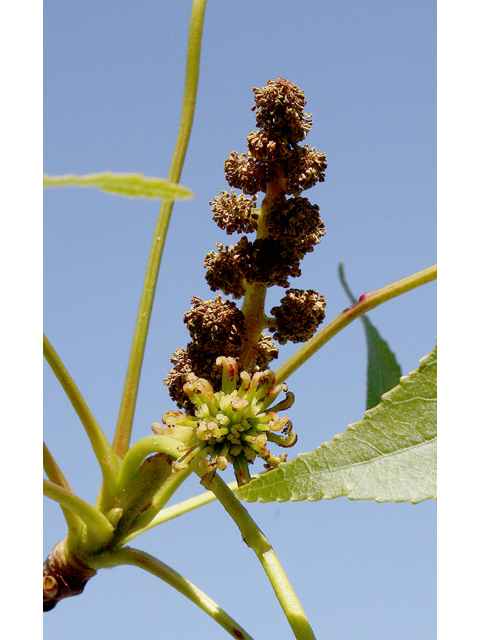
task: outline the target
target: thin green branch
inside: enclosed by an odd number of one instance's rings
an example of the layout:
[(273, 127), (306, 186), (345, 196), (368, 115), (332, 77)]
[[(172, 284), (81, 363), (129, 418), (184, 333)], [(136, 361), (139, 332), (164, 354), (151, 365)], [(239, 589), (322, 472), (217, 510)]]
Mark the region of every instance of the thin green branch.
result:
[(204, 16), (207, 0), (193, 0), (192, 5), (187, 53), (185, 86), (179, 130), (168, 177), (171, 182), (178, 183), (181, 175), (194, 117), (199, 75), (201, 46)]
[(99, 511), (82, 499), (69, 491), (49, 481), (44, 479), (44, 495), (70, 510), (74, 513), (85, 523), (87, 530), (85, 537), (85, 542), (91, 552), (95, 546), (99, 547), (107, 543), (110, 539), (113, 533), (113, 527), (104, 515)]
[[(270, 543), (243, 506), (224, 482), (216, 474), (207, 488), (213, 492), (237, 525), (246, 544), (252, 548), (260, 561), (277, 597), (297, 640), (315, 640), (314, 634), (297, 597)], [(201, 477), (201, 472), (197, 472)]]
[(276, 380), (279, 384), (285, 380), (319, 349), (344, 328), (358, 317), (389, 300), (436, 279), (437, 275), (437, 266), (435, 265), (413, 275), (374, 291), (361, 296), (358, 302), (347, 308), (306, 343), (282, 365), (275, 372)]
[[(105, 554), (101, 556), (103, 566), (131, 565), (146, 570), (167, 583), (189, 599), (211, 617), (234, 638), (242, 638), (246, 640), (254, 640), (251, 636), (208, 596), (189, 581), (164, 563), (147, 553), (133, 548), (125, 547), (114, 552), (108, 559), (108, 565), (104, 564)], [(192, 636), (196, 635), (192, 629)]]
[[(161, 205), (148, 261), (127, 371), (120, 409), (113, 444), (114, 451), (123, 458), (128, 450), (146, 341), (162, 254), (174, 201), (164, 200)], [(179, 131), (168, 177), (171, 182), (178, 183), (180, 178), (192, 126), (196, 100), (199, 72), (201, 43), (206, 0), (194, 0), (192, 7), (187, 56), (186, 76), (183, 103)]]
[(82, 423), (88, 436), (94, 452), (101, 469), (103, 480), (103, 490), (106, 495), (111, 495), (114, 487), (115, 479), (115, 474), (118, 468), (118, 460), (107, 438), (98, 424), (80, 392), (60, 358), (48, 340), (44, 335), (43, 342), (44, 355), (67, 395), (71, 403)]
[[(215, 495), (210, 491), (205, 491), (203, 493), (171, 506), (164, 509), (146, 525), (125, 538), (124, 542), (130, 542), (133, 538), (142, 533), (169, 520), (173, 519), (188, 512), (217, 500)], [(236, 482), (233, 482), (226, 485), (234, 492), (239, 488)]]
[[(151, 528), (151, 522), (155, 520), (159, 516), (164, 513), (163, 507), (171, 498), (180, 485), (188, 478), (192, 471), (190, 467), (184, 469), (171, 474), (169, 478), (163, 482), (160, 488), (154, 496), (151, 502), (151, 506), (136, 518), (134, 524), (130, 529), (127, 535), (122, 538), (122, 544), (127, 543), (139, 534)], [(160, 524), (165, 520), (161, 519), (156, 524)]]
[[(43, 467), (48, 478), (51, 482), (68, 491), (73, 493), (72, 489), (45, 443), (43, 443)], [(71, 548), (80, 538), (83, 527), (83, 523), (79, 516), (69, 509), (60, 504), (68, 528), (67, 543)]]
[[(181, 444), (178, 440), (167, 436), (148, 436), (131, 446), (125, 457), (117, 479), (117, 496), (122, 497), (122, 491), (127, 495), (131, 495), (131, 487), (135, 485), (141, 473), (146, 457), (152, 453), (161, 453), (176, 459), (185, 452), (177, 450)], [(131, 526), (121, 534), (122, 544), (131, 539), (139, 532), (147, 529), (150, 522), (154, 519), (167, 503), (178, 488), (189, 476), (193, 470), (192, 464), (173, 470), (165, 477), (157, 475), (153, 478), (148, 480), (149, 488), (149, 507), (141, 513), (136, 514)]]

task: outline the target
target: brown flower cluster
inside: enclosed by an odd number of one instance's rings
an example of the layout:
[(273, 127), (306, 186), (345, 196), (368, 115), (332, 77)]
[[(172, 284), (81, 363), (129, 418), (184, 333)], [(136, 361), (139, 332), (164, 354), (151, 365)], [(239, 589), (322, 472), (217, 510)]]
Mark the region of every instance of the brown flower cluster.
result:
[(216, 197), (210, 202), (213, 213), (213, 218), (220, 228), (224, 230), (230, 235), (235, 232), (241, 232), (250, 233), (256, 230), (259, 212), (255, 205), (258, 196), (251, 198), (245, 198), (243, 194), (236, 195), (233, 188), (230, 195), (227, 191), (221, 191), (221, 195)]
[[(324, 172), (327, 165), (325, 154), (298, 144), (311, 129), (311, 115), (303, 112), (306, 102), (303, 92), (295, 85), (284, 78), (268, 82), (266, 87), (254, 89), (256, 118), (258, 129), (247, 136), (248, 152), (242, 154), (232, 151), (225, 164), (225, 175), (229, 185), (240, 189), (244, 192), (239, 196), (224, 191), (211, 202), (215, 222), (229, 233), (234, 231), (249, 233), (255, 228), (248, 224), (253, 217), (258, 237), (250, 242), (245, 235), (236, 244), (224, 248), (222, 244), (217, 244), (218, 252), (211, 251), (205, 259), (206, 279), (213, 291), (221, 291), (236, 298), (244, 296), (246, 284), (260, 283), (270, 286), (289, 287), (289, 278), (301, 276), (300, 262), (307, 252), (311, 251), (326, 232), (317, 207), (298, 194), (324, 179)], [(270, 184), (275, 184), (276, 197), (259, 211), (255, 206), (258, 191), (266, 193)], [(258, 218), (262, 218), (262, 232), (258, 233)], [(245, 194), (253, 195), (252, 199), (245, 198)]]
[(221, 243), (217, 244), (218, 252), (213, 251), (206, 255), (204, 264), (207, 269), (206, 279), (211, 289), (215, 291), (220, 289), (226, 295), (232, 294), (234, 298), (241, 298), (245, 293), (246, 284), (260, 283), (269, 286), (277, 285), (285, 288), (289, 286), (288, 278), (301, 276), (301, 272), (299, 264), (304, 255), (287, 238), (277, 240), (273, 237), (258, 238), (251, 243), (244, 235), (239, 242), (226, 248)]
[(257, 127), (265, 131), (273, 139), (283, 139), (292, 145), (304, 139), (311, 128), (312, 114), (304, 114), (304, 108), (307, 102), (303, 93), (298, 87), (284, 78), (280, 78), (274, 81), (269, 80), (266, 87), (252, 89), (255, 96), (255, 106), (251, 108), (256, 112), (256, 119)]
[(216, 296), (214, 301), (203, 301), (197, 297), (193, 297), (191, 309), (184, 316), (184, 321), (194, 344), (203, 345), (203, 349), (206, 353), (211, 350), (215, 353), (220, 347), (226, 355), (231, 355), (241, 347), (244, 330), (244, 316), (234, 303), (229, 301), (222, 301), (221, 296)]
[[(319, 242), (326, 231), (317, 207), (299, 194), (325, 180), (326, 155), (307, 145), (299, 146), (312, 127), (312, 116), (303, 112), (306, 102), (303, 91), (285, 78), (279, 78), (260, 88), (254, 88), (256, 124), (258, 128), (247, 136), (247, 153), (232, 151), (225, 163), (225, 175), (232, 192), (223, 191), (210, 202), (214, 221), (225, 233), (256, 234), (256, 238), (250, 241), (245, 234), (236, 243), (226, 246), (217, 242), (217, 251), (212, 251), (205, 256), (206, 279), (212, 291), (220, 291), (237, 299), (242, 298), (251, 286), (270, 287), (275, 285), (288, 289), (290, 279), (301, 275), (300, 262)], [(215, 364), (217, 357), (232, 357), (241, 365), (242, 343), (253, 344), (245, 334), (245, 317), (233, 302), (222, 301), (219, 295), (212, 301), (192, 300), (192, 309), (184, 315), (192, 340), (185, 348), (175, 350), (171, 360), (174, 366), (165, 380), (172, 397), (180, 407), (194, 409), (183, 389), (189, 373), (207, 379), (216, 392), (221, 387), (221, 376)], [(325, 314), (325, 300), (315, 292), (289, 289), (278, 307), (274, 307), (265, 325), (280, 343), (306, 341), (313, 335)], [(251, 346), (245, 367), (251, 373), (264, 370), (279, 353), (271, 338), (259, 330), (254, 341), (260, 336), (253, 358)], [(259, 192), (265, 194), (260, 208), (256, 207)], [(234, 189), (241, 189), (238, 196)]]
[(295, 343), (308, 341), (314, 334), (318, 326), (323, 320), (325, 316), (325, 298), (318, 295), (318, 292), (311, 290), (304, 291), (296, 289), (288, 289), (279, 306), (272, 308), (271, 312), (276, 320), (276, 325), (273, 337), (281, 344), (286, 344), (287, 340)]
[(266, 193), (268, 183), (282, 176), (285, 195), (297, 195), (325, 179), (324, 173), (327, 166), (325, 154), (318, 152), (315, 147), (311, 149), (306, 145), (302, 147), (297, 144), (304, 139), (311, 127), (311, 115), (302, 112), (306, 102), (303, 91), (283, 77), (273, 81), (268, 81), (267, 86), (260, 89), (254, 87), (256, 119), (259, 130), (250, 133), (247, 138), (248, 153), (239, 154), (233, 150), (225, 163), (226, 178), (231, 187), (241, 189), (244, 193), (253, 195), (260, 191)]

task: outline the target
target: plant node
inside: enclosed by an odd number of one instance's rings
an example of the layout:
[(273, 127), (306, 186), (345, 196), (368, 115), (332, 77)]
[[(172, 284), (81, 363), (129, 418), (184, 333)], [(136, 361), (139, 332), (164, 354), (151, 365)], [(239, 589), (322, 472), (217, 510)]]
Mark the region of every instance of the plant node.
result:
[(61, 599), (81, 594), (82, 593), (88, 580), (96, 574), (96, 571), (83, 564), (68, 551), (64, 540), (57, 543), (52, 549), (44, 563), (43, 576), (43, 612), (51, 611)]

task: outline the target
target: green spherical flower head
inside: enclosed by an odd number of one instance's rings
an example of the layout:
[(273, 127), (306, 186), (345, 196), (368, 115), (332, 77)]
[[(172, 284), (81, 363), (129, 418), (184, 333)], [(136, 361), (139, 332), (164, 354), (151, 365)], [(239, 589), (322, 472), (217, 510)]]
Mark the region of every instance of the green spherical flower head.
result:
[[(286, 460), (286, 454), (274, 456), (266, 446), (269, 441), (283, 447), (293, 446), (298, 439), (287, 416), (280, 419), (276, 411), (288, 409), (293, 403), (294, 397), (285, 384), (276, 384), (273, 372), (268, 370), (251, 375), (243, 370), (239, 375), (237, 362), (233, 358), (219, 357), (216, 365), (222, 368), (222, 390), (215, 393), (209, 381), (190, 374), (183, 390), (196, 408), (194, 416), (172, 411), (163, 415), (163, 422), (168, 425), (180, 425), (192, 428), (192, 434), (185, 446), (186, 452), (175, 464), (181, 468), (189, 464), (194, 457), (201, 457), (199, 465), (207, 481), (213, 477), (217, 469), (224, 470), (230, 461), (233, 465), (238, 486), (246, 484), (251, 480), (248, 467), (258, 456), (264, 460), (267, 468), (276, 467)], [(287, 392), (284, 400), (267, 410), (282, 391)]]

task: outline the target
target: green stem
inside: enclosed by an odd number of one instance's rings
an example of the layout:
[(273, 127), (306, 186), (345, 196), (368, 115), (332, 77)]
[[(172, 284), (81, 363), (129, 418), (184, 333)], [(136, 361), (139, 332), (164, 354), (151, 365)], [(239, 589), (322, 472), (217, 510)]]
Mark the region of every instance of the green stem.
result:
[[(267, 288), (267, 284), (255, 283), (249, 284), (247, 283), (245, 287), (245, 295), (242, 307), (242, 312), (245, 318), (245, 334), (240, 355), (240, 368), (244, 370), (248, 371), (252, 363), (255, 359), (257, 348), (263, 329), (268, 326), (269, 320), (266, 316), (264, 311)], [(275, 200), (282, 193), (281, 188), (281, 178), (277, 178), (277, 180), (269, 182), (267, 186), (267, 190), (262, 202), (258, 223), (256, 238), (260, 239), (269, 237), (269, 232), (265, 222), (265, 216), (272, 207)]]
[(130, 447), (122, 463), (117, 475), (116, 484), (116, 491), (117, 495), (126, 488), (129, 483), (138, 471), (146, 457), (153, 453), (164, 453), (176, 459), (183, 454), (177, 450), (182, 443), (177, 439), (167, 436), (160, 435), (160, 436), (151, 435), (143, 438), (138, 441)]
[(43, 343), (44, 355), (67, 395), (72, 405), (81, 421), (90, 440), (91, 445), (101, 469), (103, 480), (103, 490), (105, 495), (112, 495), (115, 482), (115, 475), (118, 469), (118, 459), (106, 437), (60, 358), (44, 335)]
[[(69, 492), (74, 493), (51, 453), (48, 449), (45, 443), (43, 443), (43, 467), (50, 481)], [(72, 548), (80, 539), (83, 528), (83, 523), (80, 517), (69, 509), (60, 505), (68, 527), (67, 540), (67, 546)]]
[(87, 529), (84, 541), (88, 547), (89, 552), (95, 550), (95, 547), (101, 547), (109, 541), (113, 533), (113, 527), (104, 515), (81, 498), (61, 487), (49, 481), (44, 479), (44, 495), (70, 510), (78, 516), (85, 524)]
[(251, 547), (259, 559), (264, 569), (297, 640), (315, 640), (314, 634), (297, 597), (270, 543), (243, 506), (224, 482), (216, 474), (207, 488), (213, 492), (237, 525), (246, 544)]
[(102, 567), (108, 566), (131, 565), (146, 570), (167, 583), (189, 599), (210, 616), (234, 638), (246, 640), (253, 640), (251, 636), (210, 598), (193, 584), (170, 567), (148, 553), (129, 547), (125, 547), (114, 552), (104, 564), (105, 555), (101, 555)]
[(246, 284), (244, 302), (242, 306), (242, 311), (245, 318), (245, 334), (240, 355), (241, 364), (240, 368), (247, 371), (255, 357), (256, 351), (261, 334), (268, 321), (264, 313), (265, 298), (267, 291), (267, 285), (256, 283)]
[[(122, 398), (113, 444), (114, 451), (123, 458), (128, 450), (145, 347), (160, 264), (174, 201), (164, 200), (161, 205), (149, 257), (133, 339)], [(193, 0), (188, 44), (186, 76), (181, 118), (177, 140), (168, 177), (171, 182), (178, 183), (180, 178), (192, 126), (198, 85), (201, 43), (206, 0)]]
[(437, 267), (435, 265), (413, 275), (369, 293), (363, 294), (357, 302), (346, 309), (307, 342), (292, 356), (276, 370), (275, 374), (277, 383), (283, 382), (320, 348), (349, 324), (365, 313), (391, 299), (436, 279), (437, 275)]

